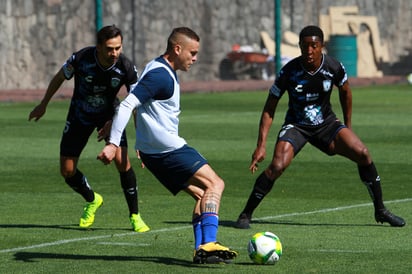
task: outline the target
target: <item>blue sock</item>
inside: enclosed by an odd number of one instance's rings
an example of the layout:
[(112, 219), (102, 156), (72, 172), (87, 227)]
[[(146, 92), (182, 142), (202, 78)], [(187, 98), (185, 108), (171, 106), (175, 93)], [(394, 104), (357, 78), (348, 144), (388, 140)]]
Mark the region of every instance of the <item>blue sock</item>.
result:
[(197, 250), (202, 243), (202, 236), (201, 221), (201, 217), (199, 216), (192, 220), (192, 224), (193, 226), (195, 250)]
[(218, 215), (215, 213), (209, 212), (205, 212), (201, 214), (201, 227), (203, 240), (202, 244), (211, 242), (215, 242), (217, 241), (218, 221)]

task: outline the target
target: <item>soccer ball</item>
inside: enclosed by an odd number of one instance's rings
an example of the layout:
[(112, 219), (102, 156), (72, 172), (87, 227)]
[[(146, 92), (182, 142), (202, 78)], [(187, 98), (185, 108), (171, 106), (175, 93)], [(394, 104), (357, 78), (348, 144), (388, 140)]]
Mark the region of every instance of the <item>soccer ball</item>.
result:
[(412, 84), (412, 73), (411, 73), (407, 75), (407, 80), (409, 84)]
[(280, 239), (274, 234), (270, 232), (259, 232), (252, 236), (253, 237), (249, 240), (248, 247), (248, 253), (250, 258), (254, 263), (259, 264), (275, 264), (279, 260), (282, 253), (282, 245)]

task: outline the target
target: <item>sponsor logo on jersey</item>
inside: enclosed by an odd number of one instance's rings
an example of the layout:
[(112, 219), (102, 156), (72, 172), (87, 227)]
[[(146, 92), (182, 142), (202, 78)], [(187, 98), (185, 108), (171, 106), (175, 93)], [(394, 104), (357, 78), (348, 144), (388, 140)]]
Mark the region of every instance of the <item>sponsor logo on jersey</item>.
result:
[(113, 68), (113, 69), (116, 73), (120, 75), (124, 75), (125, 73), (118, 68)]
[(106, 90), (107, 89), (106, 86), (93, 86), (93, 93), (96, 94), (104, 93)]
[(324, 69), (320, 69), (322, 70), (320, 72), (324, 75), (330, 77), (334, 78), (333, 77), (333, 74), (330, 72)]
[(303, 92), (303, 85), (302, 84), (298, 84), (297, 86), (296, 84), (295, 91), (298, 92)]
[(89, 83), (92, 83), (93, 79), (93, 76), (91, 75), (89, 75), (85, 77), (85, 81)]
[(306, 101), (314, 101), (318, 99), (319, 97), (319, 93), (307, 93), (306, 96)]

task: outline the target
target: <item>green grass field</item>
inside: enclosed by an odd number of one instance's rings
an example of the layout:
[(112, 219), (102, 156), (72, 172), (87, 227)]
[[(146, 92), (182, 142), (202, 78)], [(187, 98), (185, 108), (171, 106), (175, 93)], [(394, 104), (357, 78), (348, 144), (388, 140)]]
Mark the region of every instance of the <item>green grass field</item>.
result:
[[(130, 231), (127, 208), (114, 165), (104, 166), (95, 159), (102, 147), (93, 134), (78, 166), (87, 176), (91, 186), (105, 198), (104, 206), (98, 211), (93, 229), (84, 231), (77, 228), (84, 203), (80, 196), (71, 190), (60, 176), (58, 164), (59, 144), (69, 101), (52, 101), (45, 116), (37, 123), (26, 120), (35, 103), (0, 103), (1, 145), (0, 186), (0, 273), (210, 273), (214, 271), (221, 273), (410, 273), (412, 252), (412, 188), (411, 179), (412, 161), (410, 157), (412, 150), (412, 85), (354, 88), (353, 128), (370, 150), (381, 177), (384, 197), (387, 207), (407, 220), (407, 225), (401, 229), (379, 224), (374, 221), (372, 204), (365, 188), (359, 179), (355, 164), (339, 156), (329, 157), (308, 145), (298, 156), (254, 214), (254, 222), (251, 230), (237, 230), (232, 226), (247, 199), (257, 174), (250, 174), (248, 167), (256, 141), (258, 121), (267, 92), (237, 92), (182, 95), (182, 108), (180, 134), (204, 155), (226, 183), (220, 214), (219, 241), (239, 251), (239, 257), (230, 265), (195, 265), (191, 263), (193, 251), (193, 238), (190, 220), (193, 202), (189, 196), (182, 193), (174, 197), (145, 169), (141, 169), (137, 159), (133, 157), (134, 168), (139, 180), (140, 209), (144, 219), (151, 228), (151, 232), (140, 234)], [(251, 235), (259, 231), (271, 231), (279, 236), (283, 245), (283, 256), (275, 266), (255, 266), (248, 258), (246, 246)], [(281, 102), (271, 134), (273, 143), (284, 116), (287, 101), (285, 96)], [(336, 90), (333, 99), (336, 114), (341, 115)], [(128, 134), (130, 143), (135, 142), (134, 133), (130, 122)], [(273, 150), (269, 143), (268, 152), (269, 159)]]

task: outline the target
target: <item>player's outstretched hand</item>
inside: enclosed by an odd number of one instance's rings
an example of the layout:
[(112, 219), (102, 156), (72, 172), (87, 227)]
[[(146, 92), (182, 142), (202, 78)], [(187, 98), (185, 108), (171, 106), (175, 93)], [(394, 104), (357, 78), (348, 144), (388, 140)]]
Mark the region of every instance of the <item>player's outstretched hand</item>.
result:
[(103, 149), (99, 155), (98, 154), (97, 159), (101, 161), (106, 165), (110, 164), (111, 162), (114, 158), (118, 147), (116, 145), (112, 144), (107, 144)]
[(265, 153), (265, 148), (257, 147), (252, 155), (252, 159), (249, 169), (252, 173), (255, 173), (258, 169), (258, 163), (263, 161), (265, 159), (266, 151)]
[(39, 104), (33, 109), (29, 115), (29, 116), (28, 120), (31, 121), (34, 117), (34, 121), (38, 121), (45, 113), (46, 112), (46, 108), (43, 104)]

